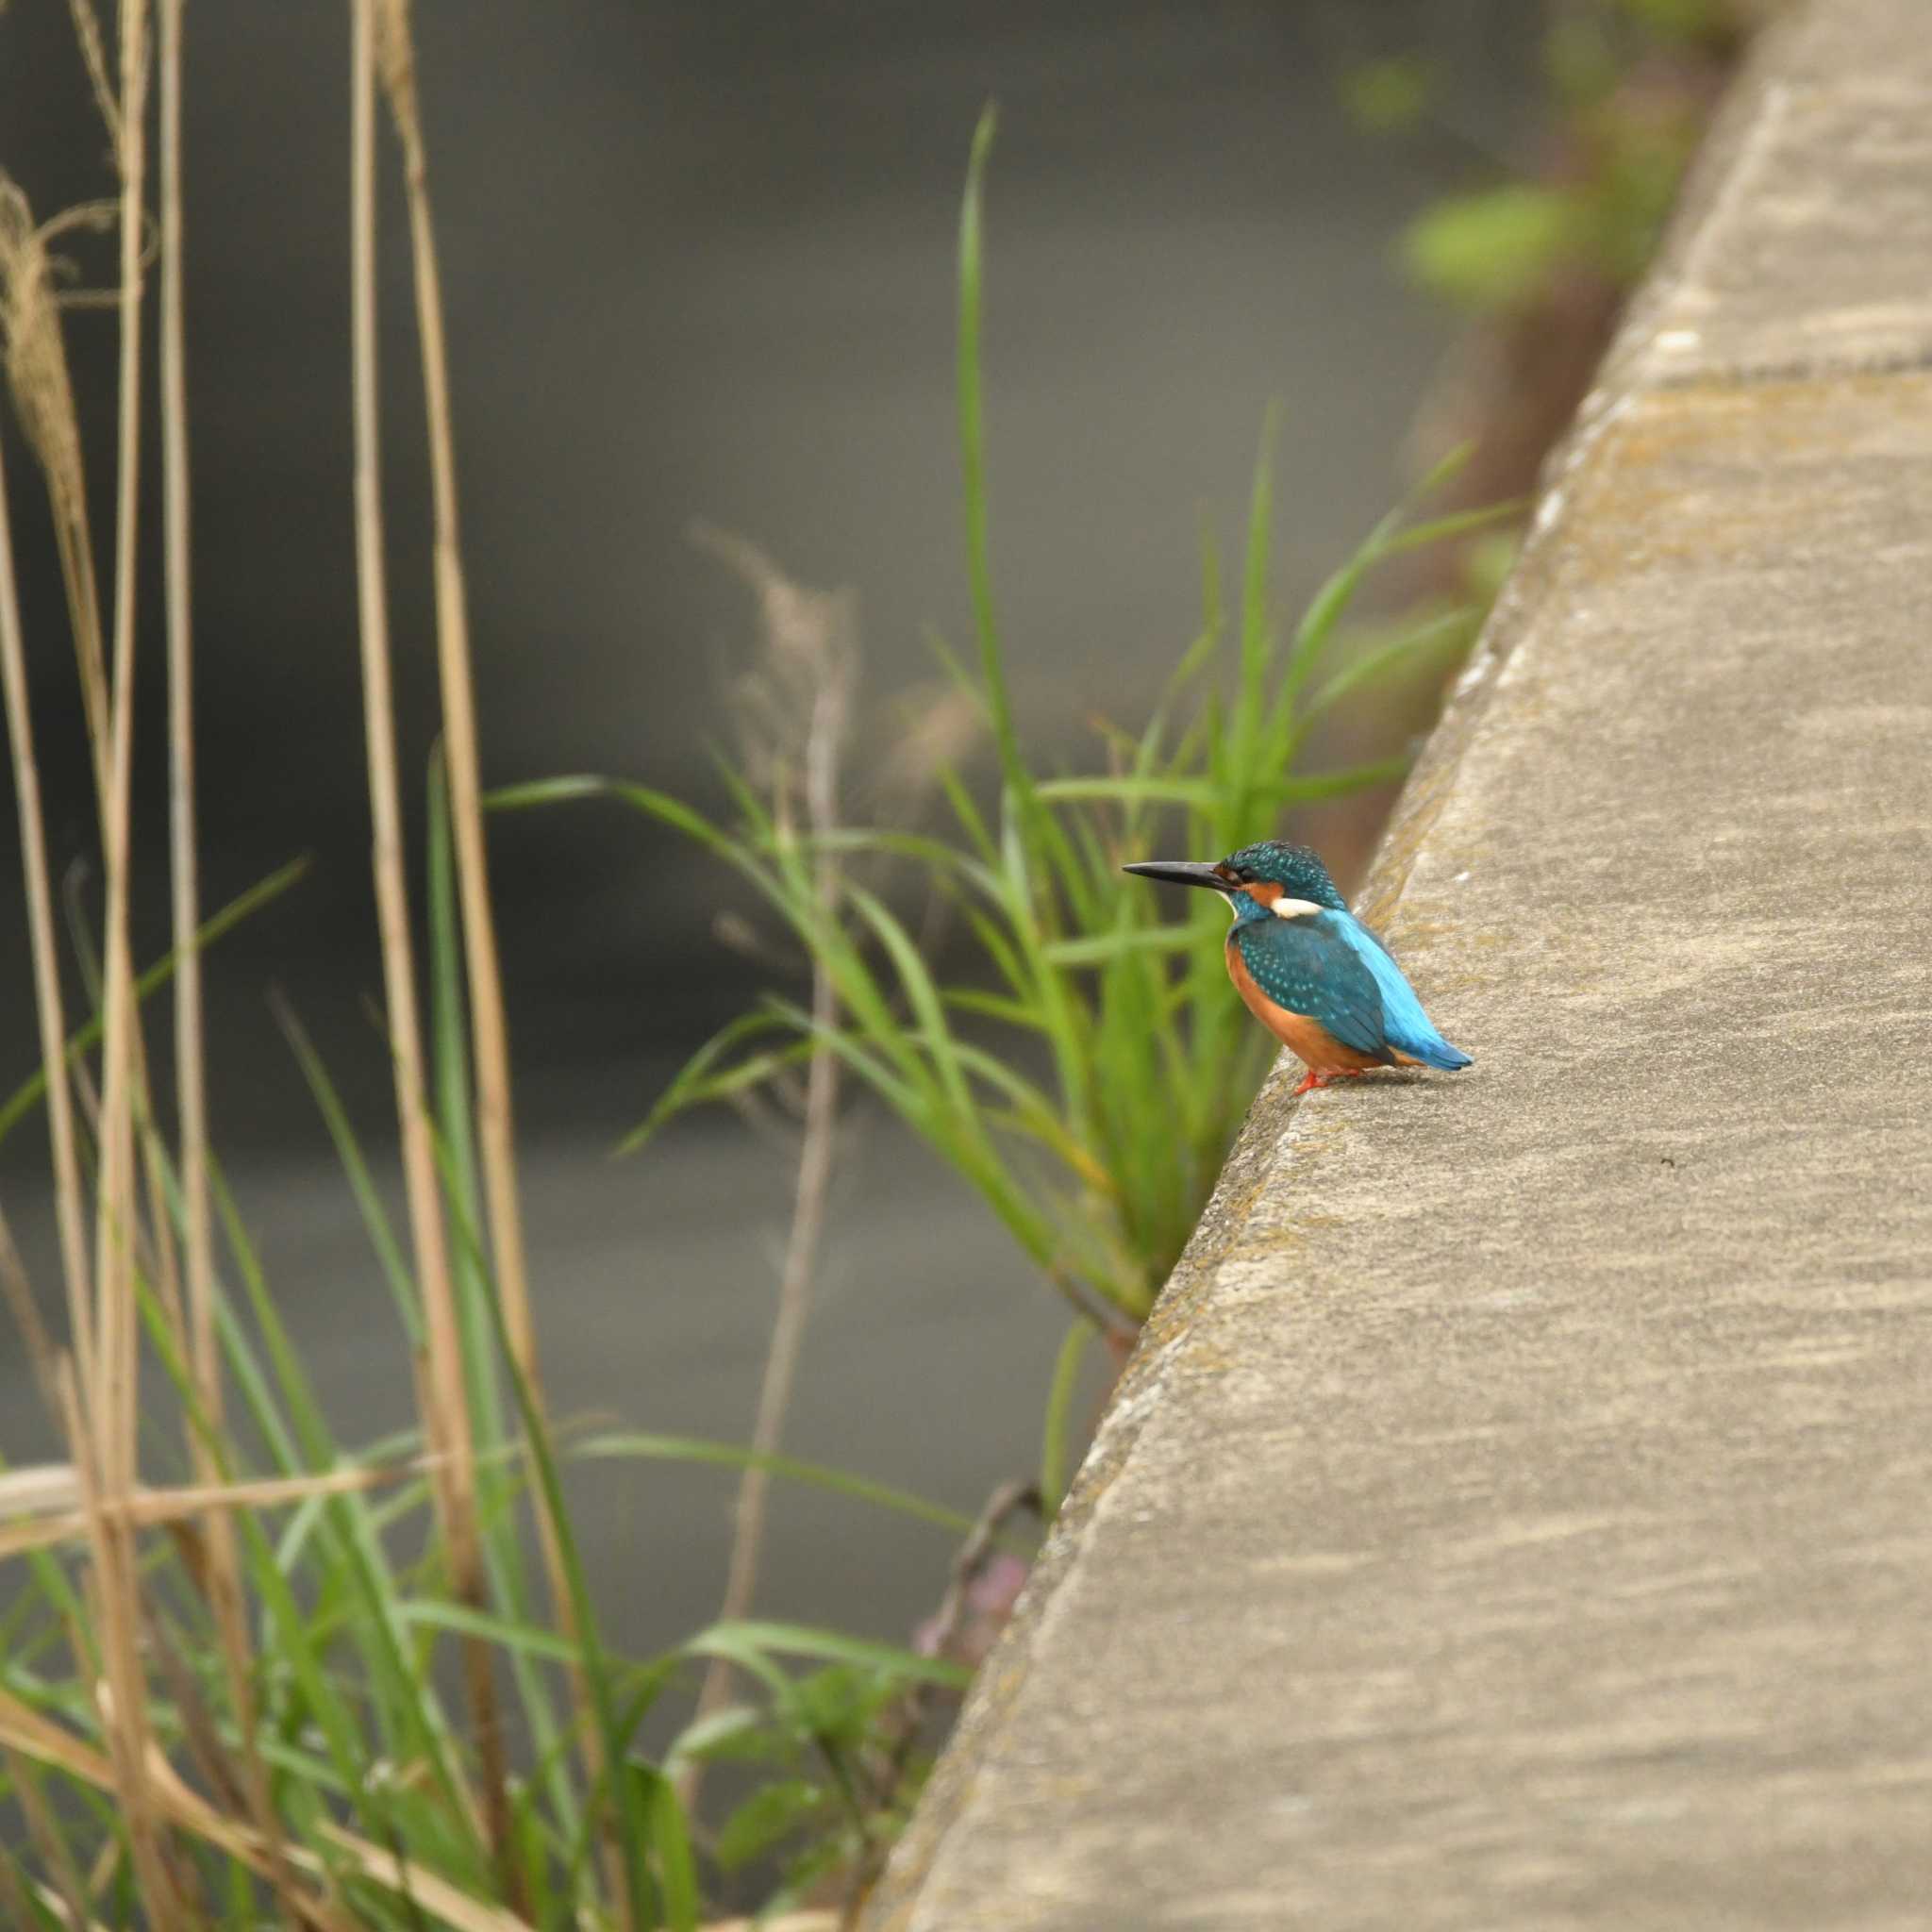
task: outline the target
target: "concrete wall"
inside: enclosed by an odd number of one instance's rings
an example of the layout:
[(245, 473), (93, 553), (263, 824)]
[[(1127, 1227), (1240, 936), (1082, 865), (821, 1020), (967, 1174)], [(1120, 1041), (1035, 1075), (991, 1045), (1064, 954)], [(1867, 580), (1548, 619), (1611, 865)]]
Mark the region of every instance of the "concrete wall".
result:
[(1447, 1033), (1478, 1056), (1468, 1074), (1388, 1076), (1289, 1101), (1290, 1074), (1271, 1078), (1140, 1350), (1008, 1641), (987, 1668), (872, 1916), (876, 1932), (1138, 1932), (1138, 1928), (1922, 1927), (1932, 1923), (1932, 12), (1922, 0), (1819, 0), (1766, 38), (1704, 161), (1671, 245), (1551, 478), (1531, 548), (1407, 798), (1367, 898)]

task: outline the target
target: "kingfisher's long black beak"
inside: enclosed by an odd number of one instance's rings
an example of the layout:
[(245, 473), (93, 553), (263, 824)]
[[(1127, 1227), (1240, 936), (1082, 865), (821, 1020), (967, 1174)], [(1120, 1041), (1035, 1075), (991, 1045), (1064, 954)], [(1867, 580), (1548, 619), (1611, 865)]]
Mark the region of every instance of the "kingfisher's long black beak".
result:
[(1233, 891), (1234, 883), (1217, 864), (1201, 862), (1175, 862), (1158, 861), (1124, 865), (1124, 871), (1163, 882), (1208, 888), (1226, 892)]

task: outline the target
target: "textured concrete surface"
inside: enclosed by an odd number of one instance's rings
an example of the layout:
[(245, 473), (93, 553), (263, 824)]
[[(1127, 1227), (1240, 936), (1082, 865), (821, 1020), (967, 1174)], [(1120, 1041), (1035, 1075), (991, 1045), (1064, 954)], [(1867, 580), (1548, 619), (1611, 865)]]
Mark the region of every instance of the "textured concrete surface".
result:
[(1279, 1073), (1259, 1099), (1192, 1247), (1161, 1302), (1010, 1636), (989, 1666), (873, 1913), (875, 1932), (1140, 1932), (1140, 1928), (1922, 1928), (1932, 1923), (1932, 29), (1922, 0), (1824, 0), (1768, 38), (1706, 158), (1671, 246), (1553, 477), (1534, 542), (1393, 831), (1368, 899), (1447, 1032), (1478, 1056), (1468, 1075), (1387, 1078), (1290, 1102)]

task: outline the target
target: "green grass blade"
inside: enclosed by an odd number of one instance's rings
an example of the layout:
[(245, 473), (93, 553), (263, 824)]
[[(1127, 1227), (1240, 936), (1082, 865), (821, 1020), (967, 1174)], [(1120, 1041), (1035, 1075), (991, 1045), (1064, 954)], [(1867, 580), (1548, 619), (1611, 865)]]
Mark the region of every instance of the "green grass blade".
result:
[(658, 1772), (633, 1764), (632, 1768), (647, 1786), (646, 1802), (666, 1924), (671, 1932), (696, 1932), (701, 1901), (694, 1859), (681, 1807), (672, 1782)]
[(671, 825), (731, 862), (739, 862), (738, 845), (726, 834), (701, 814), (668, 794), (650, 788), (590, 774), (577, 774), (494, 789), (484, 795), (484, 804), (494, 810), (512, 810), (585, 800), (611, 800)]
[[(623, 1774), (626, 1740), (620, 1727), (611, 1659), (601, 1637), (601, 1628), (562, 1486), (549, 1424), (517, 1361), (499, 1299), (493, 1293), (485, 1300), (501, 1366), (509, 1382), (555, 1537), (581, 1653), (582, 1675), (599, 1739), (627, 1898), (634, 1923), (641, 1927), (657, 1924), (657, 1901), (647, 1864), (651, 1835), (641, 1798), (632, 1780)], [(458, 1226), (458, 1239), (475, 1248), (477, 1235), (473, 1227)]]
[[(289, 862), (240, 894), (205, 922), (196, 934), (195, 948), (203, 952), (257, 911), (282, 895), (308, 874), (311, 861), (306, 856)], [(43, 1070), (26, 1078), (0, 1106), (0, 1142), (42, 1101), (46, 1087)], [(136, 1000), (142, 1002), (171, 980), (177, 958), (172, 951), (141, 974), (135, 983)], [(65, 1051), (69, 1062), (75, 1064), (99, 1042), (103, 1031), (99, 1012), (70, 1038)]]
[(1274, 452), (1278, 430), (1279, 406), (1272, 401), (1266, 409), (1251, 488), (1241, 616), (1240, 670), (1232, 746), (1237, 800), (1255, 766), (1267, 703), (1266, 685), (1272, 651), (1272, 621), (1269, 607), (1269, 582), (1274, 508)]
[(965, 1124), (974, 1113), (966, 1078), (960, 1066), (943, 1004), (929, 969), (901, 923), (876, 896), (858, 887), (849, 888), (852, 902), (883, 945), (894, 968), (919, 1027), (927, 1061), (944, 1095)]
[(681, 1649), (691, 1656), (727, 1656), (736, 1660), (746, 1654), (796, 1657), (821, 1662), (852, 1664), (949, 1689), (963, 1690), (971, 1682), (971, 1671), (950, 1660), (925, 1657), (902, 1647), (801, 1625), (762, 1620), (731, 1620), (717, 1623), (686, 1641)]
[(1056, 1517), (1066, 1490), (1072, 1404), (1079, 1383), (1079, 1373), (1094, 1331), (1091, 1323), (1081, 1319), (1071, 1325), (1058, 1353), (1049, 1392), (1042, 1436), (1041, 1487), (1042, 1512), (1049, 1523)]
[[(481, 1207), (473, 1121), (462, 945), (447, 786), (440, 743), (432, 754), (428, 791), (431, 1029), (437, 1129), (443, 1158), (440, 1172), (452, 1220), (469, 1228), (480, 1225)], [(518, 1484), (507, 1454), (512, 1447), (487, 1307), (496, 1295), (495, 1282), (475, 1243), (451, 1243), (452, 1274), (471, 1418), (478, 1453), (475, 1477), (484, 1560), (491, 1593), (516, 1619), (529, 1616), (531, 1597), (516, 1508)], [(553, 1748), (561, 1733), (557, 1711), (541, 1674), (527, 1657), (516, 1653), (510, 1659), (512, 1680), (539, 1758), (551, 1767), (546, 1789), (558, 1830), (573, 1831), (579, 1819), (565, 1757)]]
[(1380, 784), (1397, 782), (1406, 776), (1412, 761), (1408, 752), (1339, 770), (1291, 779), (1279, 788), (1278, 796), (1285, 803), (1309, 802), (1344, 795)]
[(1383, 556), (1391, 557), (1456, 539), (1520, 519), (1529, 507), (1529, 498), (1517, 498), (1446, 515), (1405, 527), (1383, 547)]
[(769, 1077), (775, 1071), (810, 1052), (808, 1046), (774, 1054), (766, 1054), (720, 1069), (720, 1063), (744, 1041), (767, 1034), (783, 1024), (767, 1010), (754, 1010), (727, 1024), (691, 1056), (650, 1109), (644, 1120), (620, 1141), (615, 1151), (621, 1156), (635, 1153), (674, 1117), (694, 1107), (724, 1097)]
[(982, 388), (982, 315), (985, 175), (997, 127), (997, 109), (990, 104), (982, 112), (973, 139), (958, 231), (958, 331), (957, 371), (958, 415), (970, 589), (979, 645), (982, 686), (1005, 783), (1023, 805), (1030, 791), (1030, 777), (1020, 751), (1005, 674), (989, 554), (988, 508)]
[(752, 1468), (926, 1522), (963, 1539), (974, 1527), (972, 1517), (900, 1489), (831, 1466), (775, 1454), (763, 1454), (741, 1445), (650, 1432), (603, 1432), (572, 1444), (568, 1453), (573, 1460), (638, 1458), (710, 1465), (742, 1470)]
[(1473, 639), (1475, 625), (1474, 613), (1460, 608), (1435, 618), (1380, 646), (1368, 651), (1325, 680), (1304, 708), (1297, 723), (1297, 736), (1305, 736), (1314, 722), (1357, 692), (1373, 688), (1415, 664), (1465, 650)]
[(1200, 944), (1200, 931), (1191, 925), (1160, 924), (1124, 928), (1086, 937), (1052, 941), (1043, 951), (1056, 965), (1070, 968), (1100, 967), (1126, 956), (1157, 957), (1191, 950)]
[(424, 1347), (425, 1330), (414, 1281), (397, 1241), (379, 1191), (350, 1123), (336, 1086), (293, 1009), (277, 996), (273, 1000), (274, 1011), (332, 1141), (412, 1350)]

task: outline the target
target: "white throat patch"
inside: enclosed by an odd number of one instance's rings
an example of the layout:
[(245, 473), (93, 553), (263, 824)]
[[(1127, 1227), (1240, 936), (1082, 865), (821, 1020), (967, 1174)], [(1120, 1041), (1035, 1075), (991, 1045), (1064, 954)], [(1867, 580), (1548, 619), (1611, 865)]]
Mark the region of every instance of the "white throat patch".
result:
[[(1314, 902), (1283, 896), (1274, 901), (1269, 908), (1276, 918), (1290, 919), (1318, 915), (1326, 908)], [(1239, 919), (1241, 910), (1239, 900), (1252, 895), (1237, 892), (1228, 896), (1228, 908), (1231, 919)]]

